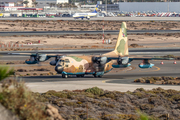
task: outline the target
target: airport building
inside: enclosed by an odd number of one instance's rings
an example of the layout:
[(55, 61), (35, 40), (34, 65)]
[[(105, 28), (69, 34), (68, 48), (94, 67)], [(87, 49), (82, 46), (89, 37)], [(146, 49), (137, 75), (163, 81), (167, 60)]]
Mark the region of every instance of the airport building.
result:
[(180, 2), (119, 2), (119, 5), (120, 11), (132, 12), (133, 11), (150, 11), (165, 12), (173, 12), (180, 13)]
[(43, 8), (47, 6), (51, 6), (52, 3), (55, 7), (57, 5), (55, 4), (65, 3), (69, 3), (69, 0), (36, 0), (37, 3), (38, 1), (37, 7), (39, 7)]
[(22, 4), (23, 3), (17, 0), (0, 0), (0, 10), (3, 11), (15, 11), (19, 8), (23, 8), (26, 7)]
[(104, 4), (99, 4), (98, 10), (99, 9), (101, 11), (114, 12), (118, 12), (119, 10), (119, 4), (106, 4), (108, 5)]

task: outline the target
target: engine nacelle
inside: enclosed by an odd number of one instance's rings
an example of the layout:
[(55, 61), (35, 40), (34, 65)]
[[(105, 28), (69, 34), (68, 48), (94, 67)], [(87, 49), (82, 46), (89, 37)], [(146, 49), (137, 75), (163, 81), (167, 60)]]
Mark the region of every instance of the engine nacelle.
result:
[(92, 61), (95, 63), (102, 65), (103, 65), (107, 63), (107, 57), (92, 57)]
[(53, 66), (55, 66), (57, 62), (56, 60), (52, 60), (49, 64)]
[(140, 63), (139, 66), (141, 68), (152, 68), (154, 65), (155, 64), (147, 63)]
[(28, 59), (24, 62), (27, 64), (37, 64), (39, 62), (43, 62), (49, 59), (49, 56), (48, 58), (46, 54), (39, 54), (41, 55), (34, 56), (30, 56), (30, 59)]
[(39, 61), (42, 62), (43, 62), (49, 59), (46, 54), (40, 54), (39, 57)]
[(129, 57), (121, 57), (123, 58), (119, 58), (117, 61), (117, 62), (120, 66), (122, 64), (123, 65), (127, 65), (129, 61)]
[(30, 56), (30, 59), (28, 59), (24, 62), (27, 64), (36, 64), (38, 62), (35, 60), (35, 56)]

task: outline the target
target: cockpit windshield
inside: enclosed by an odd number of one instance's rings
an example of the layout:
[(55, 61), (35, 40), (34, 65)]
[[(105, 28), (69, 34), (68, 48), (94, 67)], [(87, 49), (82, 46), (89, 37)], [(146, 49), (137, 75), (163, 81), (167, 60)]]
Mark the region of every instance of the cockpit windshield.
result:
[(60, 65), (64, 66), (64, 60), (60, 60), (59, 63)]
[(59, 61), (59, 65), (64, 66), (66, 64), (67, 66), (69, 62), (70, 63), (69, 59), (64, 59), (66, 60), (61, 60)]

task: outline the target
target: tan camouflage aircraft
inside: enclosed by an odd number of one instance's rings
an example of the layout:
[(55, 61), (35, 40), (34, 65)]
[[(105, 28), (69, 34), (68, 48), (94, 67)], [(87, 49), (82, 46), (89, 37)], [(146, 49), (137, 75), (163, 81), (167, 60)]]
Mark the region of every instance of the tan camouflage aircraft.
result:
[(55, 57), (55, 60), (51, 61), (49, 65), (55, 66), (55, 70), (58, 74), (62, 74), (62, 78), (67, 78), (69, 74), (70, 75), (75, 75), (78, 77), (84, 77), (84, 75), (88, 75), (90, 74), (94, 76), (95, 77), (101, 77), (106, 73), (110, 71), (114, 68), (122, 68), (127, 67), (131, 65), (130, 62), (134, 60), (143, 60), (143, 62), (138, 66), (141, 68), (151, 68), (155, 65), (150, 63), (149, 64), (149, 60), (168, 60), (171, 58), (158, 58), (142, 57), (130, 56), (128, 50), (127, 28), (127, 27), (125, 22), (123, 22), (121, 26), (116, 45), (114, 50), (105, 54), (99, 56), (87, 55), (89, 56), (82, 55), (84, 56), (66, 56), (54, 54), (50, 54), (28, 53), (11, 53), (9, 54), (24, 55), (29, 55), (31, 59), (24, 61), (28, 64), (34, 64), (45, 61), (52, 57)]

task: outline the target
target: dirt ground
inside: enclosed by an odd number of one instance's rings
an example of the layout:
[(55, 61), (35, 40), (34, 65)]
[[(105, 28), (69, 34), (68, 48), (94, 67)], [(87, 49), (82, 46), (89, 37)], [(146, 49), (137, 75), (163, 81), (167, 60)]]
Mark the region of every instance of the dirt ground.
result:
[[(119, 30), (121, 26), (122, 21), (105, 21), (103, 22), (102, 20), (96, 21), (83, 21), (79, 20), (75, 21), (66, 21), (60, 20), (54, 21), (50, 21), (40, 20), (42, 21), (36, 20), (30, 20), (32, 21), (26, 20), (17, 20), (13, 21), (9, 20), (0, 20), (0, 31), (70, 31), (74, 30), (74, 31), (93, 30), (102, 30), (104, 23), (104, 30)], [(164, 21), (166, 22), (160, 21), (123, 21), (127, 23), (127, 26), (128, 30), (150, 30), (148, 29), (155, 30), (176, 30), (180, 28), (180, 22), (172, 21)]]
[[(41, 36), (23, 35), (17, 36), (19, 35), (9, 36), (0, 36), (0, 51), (10, 50), (14, 51), (15, 50), (34, 50), (38, 48), (39, 50), (64, 49), (113, 49), (116, 43), (118, 35), (114, 35), (108, 34), (105, 35), (105, 45), (102, 40), (103, 36), (102, 34), (89, 35), (91, 34), (84, 34), (80, 35), (47, 35)], [(7, 20), (0, 20), (0, 31), (57, 31), (57, 30), (61, 31), (76, 30), (74, 31), (93, 30), (102, 30), (104, 23), (104, 30), (119, 30), (121, 25), (122, 21), (103, 21), (89, 21), (83, 21), (79, 20), (75, 21), (65, 21), (61, 20), (55, 21), (44, 21), (46, 20), (39, 21), (34, 20), (30, 21), (26, 20), (17, 20), (13, 21)], [(179, 38), (180, 34), (155, 34), (147, 33), (145, 34), (128, 34), (129, 43), (129, 47), (142, 47), (146, 48), (157, 47), (180, 47)], [(140, 21), (142, 22), (134, 21), (126, 21), (128, 30), (145, 30), (149, 29), (158, 30), (177, 30), (180, 26), (180, 22), (172, 21), (168, 21), (164, 22), (160, 21)], [(106, 40), (111, 39), (111, 44), (106, 44)]]
[[(82, 35), (54, 35), (48, 36), (50, 35), (44, 36), (1, 36), (0, 39), (0, 45), (6, 45), (8, 45), (4, 47), (2, 46), (0, 48), (1, 51), (8, 50), (34, 50), (38, 48), (39, 50), (62, 49), (113, 49), (116, 43), (118, 35), (113, 35), (109, 34), (105, 35), (105, 41), (103, 45), (103, 43), (101, 34), (89, 35), (91, 34), (84, 34)], [(147, 33), (145, 34), (128, 34), (128, 40), (129, 47), (138, 47), (151, 48), (172, 47), (180, 47), (180, 43), (179, 36), (180, 38), (180, 33), (176, 33), (168, 34), (170, 33), (162, 34)], [(106, 42), (109, 38), (112, 42), (110, 44), (106, 44)], [(24, 46), (15, 46), (15, 44), (19, 44)], [(40, 43), (37, 42), (40, 41)]]

